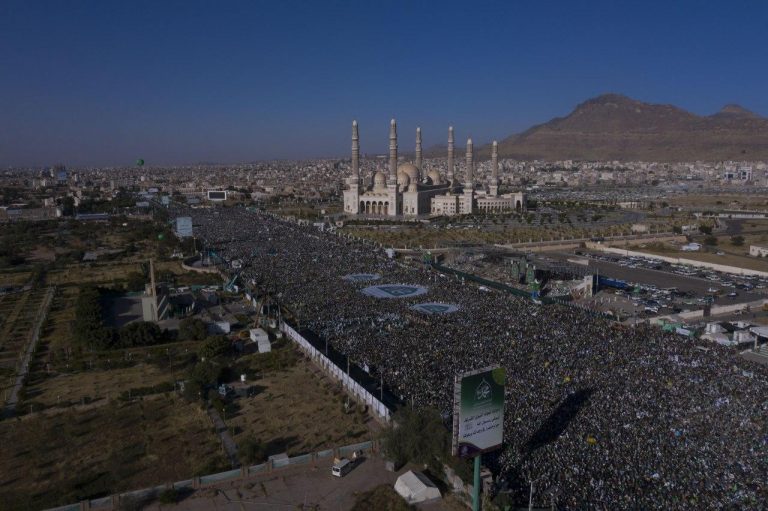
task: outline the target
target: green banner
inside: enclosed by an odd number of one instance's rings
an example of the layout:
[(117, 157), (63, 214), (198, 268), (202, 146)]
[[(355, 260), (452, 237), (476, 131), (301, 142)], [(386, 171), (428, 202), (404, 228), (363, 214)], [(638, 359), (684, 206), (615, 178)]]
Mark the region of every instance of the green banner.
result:
[(466, 373), (456, 380), (454, 411), (454, 454), (463, 457), (470, 457), (497, 449), (503, 444), (503, 434), (505, 369), (497, 367)]

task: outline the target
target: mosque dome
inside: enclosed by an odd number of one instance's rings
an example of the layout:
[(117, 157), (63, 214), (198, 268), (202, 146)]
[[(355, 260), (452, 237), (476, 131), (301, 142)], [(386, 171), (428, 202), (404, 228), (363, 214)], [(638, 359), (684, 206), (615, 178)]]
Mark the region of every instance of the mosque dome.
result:
[(429, 171), (428, 176), (431, 180), (433, 184), (437, 185), (442, 183), (442, 181), (441, 177), (439, 173), (436, 169), (433, 169)]
[(398, 173), (404, 173), (408, 175), (410, 181), (418, 181), (419, 172), (418, 168), (412, 163), (406, 163), (398, 166)]
[(415, 182), (411, 182), (408, 188), (408, 191), (411, 192), (416, 192), (417, 190), (417, 185)]
[(411, 180), (410, 176), (405, 172), (401, 171), (399, 171), (397, 175), (397, 183), (402, 186), (406, 187), (410, 184)]
[(373, 178), (374, 185), (374, 189), (381, 189), (386, 188), (386, 177), (384, 173), (380, 171), (377, 171), (374, 175), (374, 180)]

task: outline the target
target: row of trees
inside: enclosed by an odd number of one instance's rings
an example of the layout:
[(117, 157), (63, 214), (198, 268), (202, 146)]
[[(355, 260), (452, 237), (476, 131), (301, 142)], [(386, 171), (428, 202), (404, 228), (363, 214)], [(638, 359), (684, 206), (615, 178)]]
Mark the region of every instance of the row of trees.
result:
[(111, 328), (105, 325), (104, 320), (107, 292), (94, 286), (84, 286), (80, 290), (76, 304), (73, 331), (75, 341), (81, 346), (89, 349), (102, 350), (125, 348), (140, 346), (149, 346), (173, 340), (167, 331), (160, 329), (156, 324), (147, 322), (134, 322), (120, 328)]

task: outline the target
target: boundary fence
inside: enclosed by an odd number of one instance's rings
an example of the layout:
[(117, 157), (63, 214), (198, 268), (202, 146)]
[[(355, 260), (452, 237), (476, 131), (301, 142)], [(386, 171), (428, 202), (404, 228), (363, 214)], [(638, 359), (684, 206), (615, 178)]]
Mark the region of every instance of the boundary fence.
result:
[(339, 381), (346, 390), (355, 398), (360, 402), (369, 406), (379, 418), (387, 422), (390, 420), (392, 410), (375, 396), (360, 382), (352, 375), (348, 373), (314, 346), (311, 342), (286, 323), (282, 322), (280, 328), (283, 332), (301, 348), (312, 360), (317, 365), (333, 378)]
[(305, 454), (297, 455), (289, 458), (271, 459), (264, 463), (250, 466), (244, 466), (238, 469), (200, 476), (189, 479), (142, 489), (119, 493), (104, 497), (82, 501), (78, 503), (48, 509), (47, 511), (84, 511), (94, 509), (105, 510), (115, 510), (119, 508), (121, 502), (125, 502), (130, 500), (147, 501), (157, 498), (164, 491), (173, 489), (193, 491), (225, 482), (232, 482), (270, 473), (286, 468), (302, 466), (316, 466), (317, 462), (335, 457), (350, 456), (353, 452), (360, 451), (369, 454), (378, 452), (379, 447), (378, 442), (373, 440)]

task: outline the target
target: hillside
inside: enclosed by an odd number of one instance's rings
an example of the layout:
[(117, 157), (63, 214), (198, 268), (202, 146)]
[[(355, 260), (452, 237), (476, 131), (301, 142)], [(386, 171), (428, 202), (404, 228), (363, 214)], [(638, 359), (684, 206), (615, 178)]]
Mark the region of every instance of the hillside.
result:
[[(737, 105), (727, 105), (711, 116), (699, 116), (672, 105), (648, 104), (617, 94), (605, 94), (579, 104), (570, 114), (533, 127), (522, 133), (513, 135), (499, 142), (500, 156), (520, 159), (573, 160), (643, 160), (647, 161), (738, 160), (768, 159), (768, 119), (759, 116)], [(487, 158), (490, 153), (490, 145), (480, 147), (480, 157)]]

